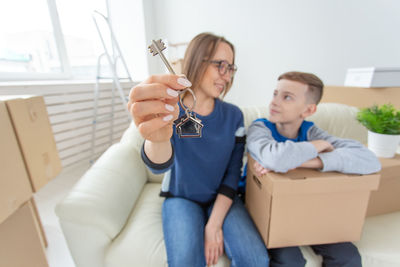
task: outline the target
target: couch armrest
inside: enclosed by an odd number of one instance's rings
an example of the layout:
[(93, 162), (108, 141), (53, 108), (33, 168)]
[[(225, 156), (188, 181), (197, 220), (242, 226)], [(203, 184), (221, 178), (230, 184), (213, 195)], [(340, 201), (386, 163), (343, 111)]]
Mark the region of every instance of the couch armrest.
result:
[(96, 228), (94, 228), (89, 225), (76, 224), (63, 220), (59, 222), (62, 229), (65, 234), (65, 238), (76, 267), (105, 267), (104, 259), (108, 248), (109, 248), (112, 241), (105, 233)]
[[(63, 201), (56, 206), (56, 213), (61, 221), (67, 221), (71, 223), (95, 227), (111, 239), (112, 239), (119, 233), (125, 224), (130, 213), (147, 180), (145, 166), (137, 150), (127, 143), (117, 143), (110, 147), (85, 174), (75, 186)], [(70, 233), (63, 233), (67, 235)]]

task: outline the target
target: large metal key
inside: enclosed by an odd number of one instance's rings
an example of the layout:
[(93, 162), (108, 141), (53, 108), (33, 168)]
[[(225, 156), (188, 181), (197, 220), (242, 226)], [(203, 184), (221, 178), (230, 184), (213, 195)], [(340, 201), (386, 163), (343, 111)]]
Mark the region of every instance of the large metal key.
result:
[[(192, 112), (196, 104), (196, 98), (194, 93), (191, 88), (187, 88), (179, 91), (180, 98), (180, 102), (182, 106), (185, 110), (186, 111)], [(148, 47), (150, 52), (153, 56), (159, 55), (171, 74), (176, 74), (172, 67), (162, 52), (166, 47), (164, 42), (160, 39), (158, 41), (152, 40), (152, 44)], [(193, 97), (193, 106), (190, 108), (185, 107), (183, 104), (181, 95), (188, 91), (191, 93)]]
[(152, 40), (152, 44), (148, 47), (153, 56), (157, 55), (157, 54), (159, 55), (166, 66), (171, 74), (176, 74), (166, 58), (162, 52), (166, 47), (164, 43), (160, 38), (158, 41)]

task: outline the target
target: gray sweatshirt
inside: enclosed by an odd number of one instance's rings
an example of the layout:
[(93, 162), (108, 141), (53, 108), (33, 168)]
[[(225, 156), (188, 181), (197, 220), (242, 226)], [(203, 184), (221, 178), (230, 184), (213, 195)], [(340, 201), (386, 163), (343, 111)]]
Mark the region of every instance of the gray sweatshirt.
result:
[[(299, 167), (303, 163), (318, 156), (323, 163), (323, 172), (334, 171), (351, 174), (368, 174), (380, 171), (381, 167), (379, 160), (373, 153), (360, 143), (354, 140), (338, 138), (330, 135), (310, 122), (304, 121), (299, 131), (299, 136), (296, 140), (286, 138), (278, 133), (274, 124), (265, 119), (261, 119), (252, 123), (248, 130), (247, 137), (247, 149), (251, 156), (265, 168), (278, 172), (284, 173), (291, 169)], [(314, 140), (325, 140), (332, 144), (335, 149), (330, 152), (318, 153), (315, 147), (309, 142)]]

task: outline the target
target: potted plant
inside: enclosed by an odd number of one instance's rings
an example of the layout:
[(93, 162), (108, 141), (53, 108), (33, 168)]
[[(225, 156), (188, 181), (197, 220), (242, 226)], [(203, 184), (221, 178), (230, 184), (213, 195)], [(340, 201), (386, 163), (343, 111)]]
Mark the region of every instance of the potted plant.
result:
[(392, 104), (385, 104), (380, 106), (375, 105), (371, 107), (361, 109), (357, 114), (357, 120), (368, 129), (368, 148), (374, 152), (378, 157), (393, 158), (400, 142), (400, 110), (396, 110)]

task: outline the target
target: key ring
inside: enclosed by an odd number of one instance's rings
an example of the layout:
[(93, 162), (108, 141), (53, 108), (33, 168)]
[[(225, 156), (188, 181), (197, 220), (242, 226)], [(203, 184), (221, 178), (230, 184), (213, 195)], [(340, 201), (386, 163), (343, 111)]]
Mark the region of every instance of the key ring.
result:
[[(196, 102), (196, 98), (192, 89), (191, 88), (187, 88), (179, 92), (179, 100), (181, 105), (185, 112), (185, 115), (183, 115), (176, 120), (174, 122), (176, 128), (176, 132), (179, 138), (200, 138), (202, 135), (202, 131), (203, 125), (199, 119), (197, 119), (196, 114), (192, 111), (195, 107)], [(183, 95), (187, 89), (192, 94), (193, 98), (193, 104), (191, 108), (184, 105), (183, 100), (182, 93)]]
[[(191, 88), (186, 88), (186, 89), (179, 92), (179, 99), (180, 103), (186, 114), (191, 114), (194, 108), (195, 108), (196, 102), (196, 97), (194, 93)], [(193, 104), (191, 108), (190, 109), (184, 105), (183, 100), (183, 98), (181, 96), (187, 91), (188, 91), (192, 94), (193, 100)]]

